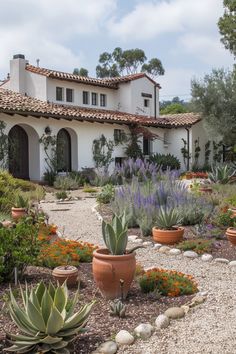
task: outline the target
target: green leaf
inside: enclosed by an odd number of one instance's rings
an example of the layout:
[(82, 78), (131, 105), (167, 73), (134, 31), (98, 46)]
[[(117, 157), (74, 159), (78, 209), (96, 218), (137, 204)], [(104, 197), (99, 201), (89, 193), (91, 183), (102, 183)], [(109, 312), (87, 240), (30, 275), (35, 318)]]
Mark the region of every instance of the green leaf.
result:
[(94, 301), (89, 304), (87, 304), (78, 312), (66, 320), (64, 325), (62, 330), (74, 328), (75, 326), (79, 326), (86, 320), (89, 315), (92, 308), (95, 302), (96, 301)]
[(40, 340), (40, 343), (50, 344), (54, 344), (58, 343), (62, 341), (62, 338), (60, 337), (53, 337), (49, 335), (44, 338)]
[(48, 290), (46, 289), (43, 296), (41, 304), (41, 310), (45, 325), (46, 324), (47, 324), (49, 316), (50, 316), (51, 310), (53, 306), (53, 301), (50, 295)]
[(53, 335), (57, 333), (62, 329), (64, 322), (63, 318), (58, 310), (54, 305), (52, 308), (52, 310), (49, 319), (48, 318), (46, 333), (50, 335)]
[(55, 293), (55, 289), (54, 285), (50, 282), (48, 288), (49, 293), (52, 299), (54, 299)]
[(46, 287), (44, 283), (43, 282), (42, 280), (37, 287), (35, 292), (38, 299), (40, 306), (41, 304), (43, 295), (45, 291)]
[(65, 308), (66, 304), (66, 300), (67, 300), (66, 298), (64, 289), (62, 287), (58, 287), (56, 290), (54, 300), (54, 304), (60, 313)]
[(27, 305), (27, 315), (32, 324), (41, 332), (45, 332), (46, 328), (46, 326), (42, 315), (39, 311), (34, 305), (29, 298)]
[(116, 246), (116, 236), (114, 230), (110, 224), (107, 224), (106, 227), (106, 231), (108, 234), (108, 248), (111, 253), (111, 254), (115, 254)]

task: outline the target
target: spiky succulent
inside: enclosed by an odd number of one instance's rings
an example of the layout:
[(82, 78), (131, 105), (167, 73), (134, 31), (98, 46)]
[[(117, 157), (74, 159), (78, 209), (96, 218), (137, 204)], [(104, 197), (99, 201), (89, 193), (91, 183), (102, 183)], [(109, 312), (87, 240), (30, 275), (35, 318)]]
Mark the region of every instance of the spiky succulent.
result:
[(156, 218), (156, 226), (161, 229), (170, 230), (174, 228), (174, 226), (175, 226), (181, 223), (182, 219), (179, 213), (176, 208), (172, 208), (168, 209), (168, 208), (165, 209), (161, 207)]
[(211, 181), (215, 183), (226, 184), (230, 182), (230, 179), (236, 175), (236, 170), (230, 166), (228, 165), (220, 165), (213, 167), (212, 168), (212, 172), (208, 173), (208, 177)]
[(104, 220), (102, 223), (102, 232), (104, 241), (106, 246), (109, 250), (111, 254), (116, 255), (122, 255), (125, 253), (127, 244), (128, 242), (128, 230), (126, 218), (125, 214), (124, 214), (120, 217), (114, 214), (111, 224), (107, 223)]
[(10, 288), (10, 298), (9, 311), (12, 319), (23, 334), (7, 334), (7, 337), (10, 338), (11, 347), (4, 351), (22, 353), (45, 353), (66, 354), (70, 354), (70, 344), (80, 332), (85, 331), (85, 326), (88, 320), (89, 315), (94, 302), (85, 305), (78, 312), (74, 313), (78, 298), (78, 290), (72, 301), (69, 298), (66, 284), (55, 287), (50, 283), (48, 287), (41, 281), (35, 288), (29, 289), (26, 283), (26, 291), (21, 290), (22, 306), (18, 304)]
[(126, 305), (119, 299), (115, 299), (110, 305), (111, 314), (112, 316), (116, 316), (122, 318), (124, 318), (126, 313)]

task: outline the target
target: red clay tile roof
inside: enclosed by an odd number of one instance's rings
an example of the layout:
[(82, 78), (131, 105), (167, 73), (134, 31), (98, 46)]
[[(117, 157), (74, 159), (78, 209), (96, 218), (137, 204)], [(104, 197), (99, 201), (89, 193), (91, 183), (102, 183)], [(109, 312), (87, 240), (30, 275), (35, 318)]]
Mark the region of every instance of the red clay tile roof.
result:
[(196, 123), (200, 120), (200, 116), (192, 113), (178, 114), (162, 116), (156, 119), (145, 116), (135, 115), (117, 111), (87, 108), (76, 106), (71, 106), (45, 102), (43, 101), (4, 89), (0, 89), (0, 112), (11, 114), (30, 115), (36, 117), (42, 117), (58, 119), (98, 122), (104, 123), (105, 122), (131, 125), (129, 124), (140, 124), (144, 126), (160, 127), (165, 128), (188, 126), (190, 126)]
[(124, 83), (132, 81), (141, 78), (145, 77), (160, 88), (160, 85), (157, 83), (147, 75), (144, 73), (140, 73), (119, 77), (109, 78), (105, 78), (101, 79), (97, 78), (85, 77), (73, 74), (44, 68), (36, 67), (32, 65), (28, 64), (26, 64), (26, 70), (34, 73), (46, 76), (50, 78), (52, 78), (61, 80), (74, 81), (74, 82), (87, 84), (105, 87), (115, 89), (117, 89), (119, 83)]

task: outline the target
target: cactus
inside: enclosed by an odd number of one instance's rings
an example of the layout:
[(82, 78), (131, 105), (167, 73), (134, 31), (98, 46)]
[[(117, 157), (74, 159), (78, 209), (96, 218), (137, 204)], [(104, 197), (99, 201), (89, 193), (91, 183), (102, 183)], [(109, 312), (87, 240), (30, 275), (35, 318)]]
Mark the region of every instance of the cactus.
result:
[(120, 318), (124, 318), (125, 316), (127, 307), (123, 303), (120, 299), (117, 299), (113, 301), (110, 306), (111, 314), (112, 316), (116, 316)]

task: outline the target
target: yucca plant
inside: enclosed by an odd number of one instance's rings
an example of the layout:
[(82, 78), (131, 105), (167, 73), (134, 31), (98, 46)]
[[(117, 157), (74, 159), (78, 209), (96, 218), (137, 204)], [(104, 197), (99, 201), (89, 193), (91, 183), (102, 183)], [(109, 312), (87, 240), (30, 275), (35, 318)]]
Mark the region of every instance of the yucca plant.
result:
[(22, 302), (22, 307), (18, 304), (11, 289), (10, 290), (10, 298), (9, 311), (12, 319), (23, 334), (7, 334), (12, 346), (3, 350), (10, 352), (25, 353), (44, 353), (67, 354), (71, 353), (71, 343), (80, 333), (85, 331), (85, 326), (88, 320), (89, 315), (94, 302), (85, 305), (78, 312), (74, 313), (78, 298), (78, 290), (72, 301), (69, 299), (67, 287), (65, 283), (61, 286), (54, 287), (51, 282), (48, 287), (41, 281), (35, 288), (29, 289), (27, 283), (25, 292), (20, 286)]
[(212, 168), (212, 173), (211, 171), (208, 175), (208, 178), (213, 182), (215, 183), (226, 184), (230, 182), (231, 177), (235, 176), (236, 173), (231, 166), (227, 165), (219, 166), (221, 165), (213, 167)]
[(182, 219), (179, 212), (178, 212), (176, 208), (165, 208), (165, 209), (161, 207), (156, 218), (156, 223), (155, 223), (158, 228), (166, 230), (170, 230), (174, 229), (174, 226), (179, 225), (182, 221)]

